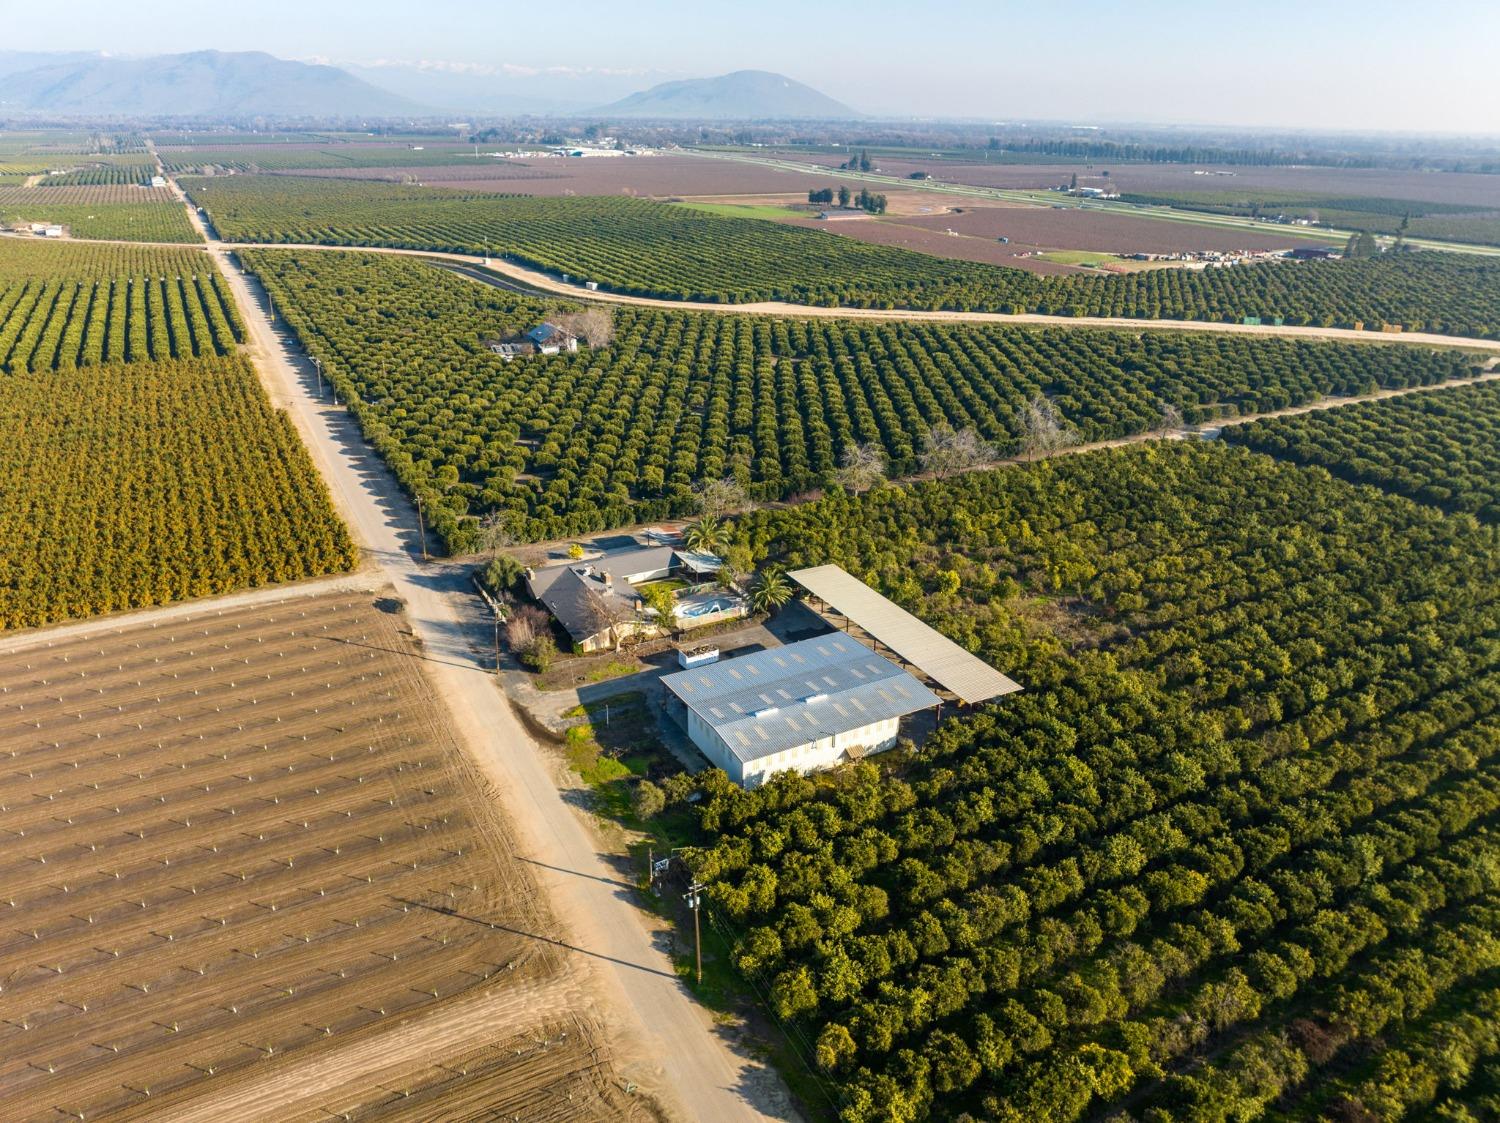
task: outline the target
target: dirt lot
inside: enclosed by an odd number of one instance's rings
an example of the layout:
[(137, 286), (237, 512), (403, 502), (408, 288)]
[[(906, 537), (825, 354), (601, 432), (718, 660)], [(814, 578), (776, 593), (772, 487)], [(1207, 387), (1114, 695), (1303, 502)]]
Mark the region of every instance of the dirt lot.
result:
[(951, 229), (964, 236), (991, 240), (1005, 235), (1019, 249), (1074, 249), (1108, 253), (1257, 250), (1286, 249), (1310, 244), (1305, 238), (1290, 237), (1271, 231), (1247, 230), (1241, 231), (1090, 210), (1025, 207), (981, 207), (943, 216), (903, 218), (898, 221), (916, 228), (941, 232)]
[(281, 1120), (647, 1119), (646, 1105), (620, 1090), (596, 1026), (488, 790), (429, 701), (416, 651), (393, 601), (348, 591), (114, 629), (0, 653), (0, 761), (9, 769), (0, 796), (0, 912), (0, 1117), (10, 1123), (80, 1119)]
[(876, 244), (892, 246), (952, 259), (1025, 268), (1034, 272), (1050, 274), (1075, 273), (1085, 271), (1078, 268), (1020, 256), (1035, 248), (1017, 244), (1003, 245), (993, 238), (950, 236), (944, 232), (950, 216), (937, 216), (929, 220), (935, 228), (915, 224), (915, 220), (885, 219), (826, 221), (812, 219), (794, 220), (794, 224), (816, 228)]

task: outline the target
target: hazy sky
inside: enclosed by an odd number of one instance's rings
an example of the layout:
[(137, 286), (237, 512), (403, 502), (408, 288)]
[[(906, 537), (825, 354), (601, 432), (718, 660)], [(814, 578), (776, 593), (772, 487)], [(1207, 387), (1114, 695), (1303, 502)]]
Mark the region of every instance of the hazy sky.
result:
[(1265, 0), (1250, 4), (1195, 0), (1025, 0), (871, 0), (839, 6), (768, 0), (247, 0), (203, 4), (142, 0), (0, 0), (0, 14), (8, 14), (1, 49), (99, 49), (133, 54), (213, 48), (263, 50), (286, 57), (359, 64), (377, 60), (631, 72), (632, 85), (745, 68), (775, 70), (810, 84), (864, 112), (885, 115), (1140, 121), (1500, 133), (1500, 0)]

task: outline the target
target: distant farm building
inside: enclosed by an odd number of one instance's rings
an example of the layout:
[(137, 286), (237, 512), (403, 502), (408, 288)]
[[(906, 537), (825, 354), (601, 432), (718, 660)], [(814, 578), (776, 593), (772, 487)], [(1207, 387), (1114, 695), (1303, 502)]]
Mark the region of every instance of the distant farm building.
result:
[(671, 705), (681, 707), (688, 736), (710, 761), (743, 786), (755, 787), (780, 770), (813, 771), (893, 747), (898, 737), (901, 717), (940, 705), (940, 699), (908, 673), (847, 636), (835, 633), (664, 676), (661, 681)]
[(526, 337), (536, 348), (538, 352), (544, 355), (554, 355), (565, 351), (575, 353), (578, 349), (578, 338), (559, 325), (549, 322), (545, 322), (526, 332)]
[(1287, 252), (1287, 256), (1295, 260), (1318, 260), (1331, 258), (1335, 254), (1331, 247), (1310, 247), (1296, 247)]

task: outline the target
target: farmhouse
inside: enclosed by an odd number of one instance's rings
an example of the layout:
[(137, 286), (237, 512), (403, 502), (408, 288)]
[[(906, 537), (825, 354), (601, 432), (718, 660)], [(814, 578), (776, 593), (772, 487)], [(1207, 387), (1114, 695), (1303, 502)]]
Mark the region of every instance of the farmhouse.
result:
[[(630, 636), (654, 632), (658, 628), (642, 601), (637, 587), (654, 581), (678, 580), (694, 586), (716, 575), (722, 563), (714, 556), (661, 545), (611, 552), (593, 559), (568, 562), (527, 571), (528, 592), (550, 611), (572, 640), (575, 650), (586, 652), (611, 648)], [(747, 614), (743, 600), (726, 592), (683, 601), (679, 610), (679, 623), (691, 627)]]
[(809, 772), (890, 748), (896, 743), (901, 717), (940, 705), (939, 697), (908, 673), (846, 635), (834, 633), (667, 675), (661, 681), (691, 740), (707, 758), (743, 786), (755, 787), (778, 771)]
[(538, 352), (544, 355), (554, 355), (563, 351), (574, 352), (578, 350), (578, 338), (560, 326), (550, 322), (545, 322), (528, 331), (526, 337), (536, 348)]

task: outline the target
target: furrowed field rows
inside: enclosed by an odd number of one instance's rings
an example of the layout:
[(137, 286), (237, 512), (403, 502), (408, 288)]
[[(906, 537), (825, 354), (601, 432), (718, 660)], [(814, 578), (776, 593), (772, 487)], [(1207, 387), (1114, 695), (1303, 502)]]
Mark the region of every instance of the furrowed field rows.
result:
[[(737, 522), (728, 554), (743, 564), (841, 562), (1028, 686), (1003, 706), (947, 721), (922, 749), (883, 772), (862, 766), (824, 781), (785, 777), (749, 794), (710, 777), (699, 816), (709, 844), (693, 858), (741, 970), (762, 981), (778, 1014), (801, 1027), (847, 1121), (941, 1118), (1072, 1121), (1126, 1110), (1144, 1120), (1258, 1118), (1272, 1102), (1288, 1118), (1318, 1118), (1322, 1081), (1380, 1036), (1425, 1034), (1424, 1021), (1500, 966), (1500, 543), (1492, 529), (1224, 446), (1171, 444), (1122, 450), (749, 515)], [(1340, 1091), (1354, 1108), (1377, 1093), (1366, 1083)], [(1493, 1047), (1467, 1033), (1476, 1057)]]
[(344, 570), (356, 560), (353, 545), (287, 416), (272, 408), (246, 360), (233, 358), (77, 367), (73, 370), (15, 371), (0, 380), (0, 474), (8, 483), (0, 493), (0, 628), (23, 627)]
[(515, 859), (491, 794), (454, 744), (386, 601), (343, 593), (127, 628), (0, 655), (0, 728), (8, 794), (0, 804), (0, 862), (11, 920), (0, 940), (7, 1015), (0, 1027), (0, 1113), (7, 1119), (182, 1117), (200, 1108), (241, 1115), (288, 1093), (284, 1118), (432, 1119), (438, 1095), (463, 1119), (486, 1103), (534, 1108), (542, 1119), (633, 1117), (614, 1097), (593, 1025), (570, 1013), (557, 950), (544, 938), (552, 924)]
[[(66, 227), (72, 237), (83, 239), (191, 243), (202, 241), (180, 204), (166, 188), (140, 188), (141, 177), (98, 181), (112, 186), (44, 186), (64, 181), (54, 177), (37, 187), (0, 186), (0, 218), (5, 226), (32, 223), (58, 224)], [(148, 182), (151, 171), (147, 171), (144, 182)]]
[(1170, 404), (1190, 422), (1297, 404), (1325, 395), (1429, 384), (1473, 373), (1470, 360), (1456, 353), (1229, 336), (740, 318), (616, 308), (612, 343), (571, 354), (502, 362), (481, 341), (524, 331), (550, 314), (548, 304), (472, 283), (419, 261), (391, 256), (252, 250), (239, 256), (258, 275), (408, 490), (421, 496), (433, 524), (456, 552), (474, 548), (474, 517), (500, 511), (520, 538), (541, 539), (689, 512), (696, 480), (734, 475), (758, 498), (771, 499), (832, 484), (845, 451), (858, 443), (879, 446), (895, 475), (915, 472), (924, 435), (935, 425), (971, 428), (1005, 453), (1015, 452), (1027, 403), (1044, 393), (1085, 440), (1121, 437), (1156, 427)]
[(1448, 389), (1439, 394), (1357, 404), (1346, 409), (1291, 418), (1267, 419), (1224, 430), (1226, 439), (1297, 463), (1319, 465), (1350, 481), (1371, 484), (1450, 511), (1469, 513), (1491, 523), (1500, 522), (1500, 388), (1486, 384)]
[(416, 187), (307, 178), (250, 176), (191, 180), (185, 185), (226, 240), (388, 246), (502, 255), (547, 271), (595, 281), (606, 289), (646, 296), (736, 303), (774, 299), (830, 306), (932, 309), (1237, 322), (1244, 316), (1283, 317), (1288, 324), (1377, 326), (1381, 324), (1491, 339), (1500, 333), (1500, 260), (1439, 253), (1389, 255), (1367, 260), (1265, 263), (1206, 270), (1163, 269), (1118, 276), (1044, 276), (1008, 268), (957, 262), (776, 223), (704, 214), (687, 208), (623, 197), (511, 198)]

